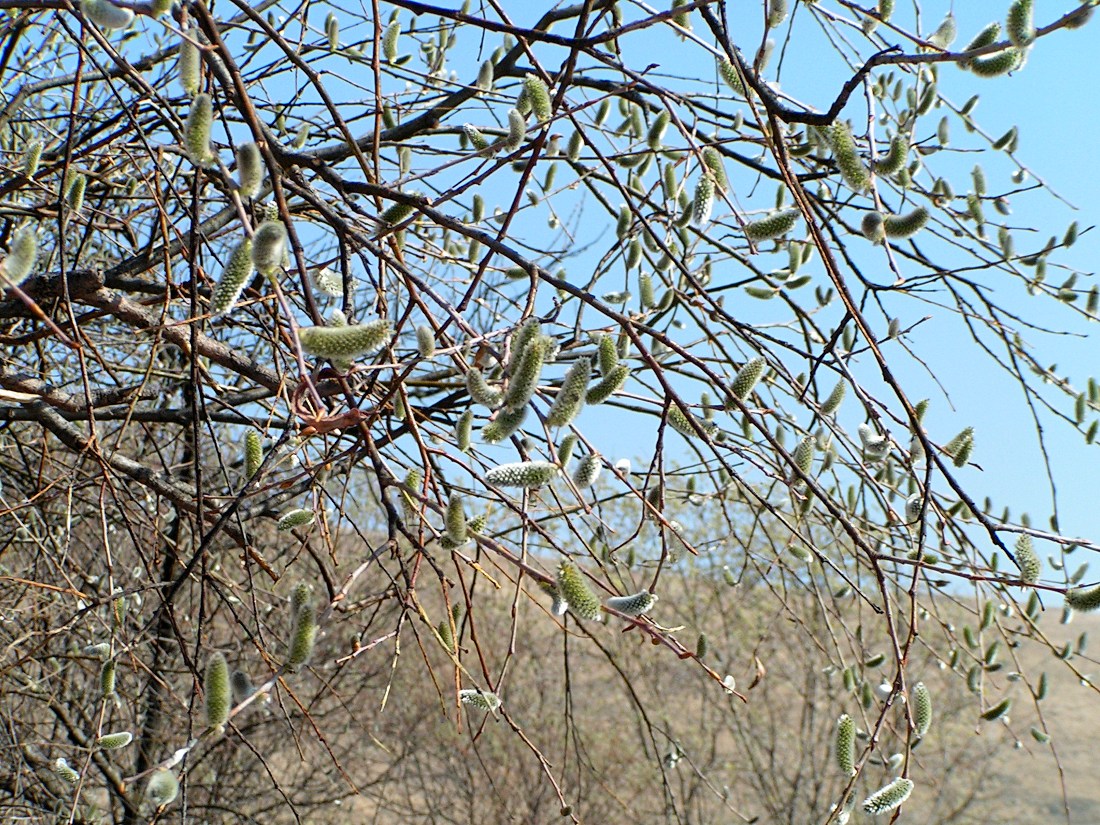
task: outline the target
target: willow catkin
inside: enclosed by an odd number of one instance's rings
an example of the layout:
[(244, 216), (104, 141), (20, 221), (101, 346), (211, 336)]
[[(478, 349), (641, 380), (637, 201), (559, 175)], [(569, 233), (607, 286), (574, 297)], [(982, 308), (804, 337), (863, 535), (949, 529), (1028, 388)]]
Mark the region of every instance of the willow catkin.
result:
[(572, 475), (573, 482), (577, 487), (582, 489), (592, 486), (597, 479), (602, 468), (602, 457), (597, 453), (590, 453), (580, 460)]
[(312, 655), (317, 632), (316, 612), (307, 586), (301, 584), (296, 587), (292, 597), (292, 630), (288, 646), (287, 668), (294, 672), (307, 663)]
[(245, 477), (250, 479), (258, 472), (263, 462), (263, 451), (261, 435), (256, 430), (250, 429), (246, 432), (245, 439)]
[(476, 83), (477, 89), (481, 91), (488, 91), (492, 90), (495, 79), (494, 63), (490, 60), (484, 60), (480, 66)]
[(865, 213), (861, 220), (861, 234), (867, 239), (875, 243), (881, 242), (886, 236), (884, 225), (884, 218), (882, 214), (876, 211), (870, 211)]
[(69, 784), (75, 786), (80, 780), (80, 775), (78, 771), (69, 766), (66, 759), (59, 758), (54, 761), (53, 768), (54, 772), (62, 779)]
[(608, 598), (605, 603), (608, 607), (628, 616), (637, 617), (647, 613), (655, 604), (658, 600), (658, 596), (644, 590), (633, 595)]
[(862, 192), (868, 188), (870, 181), (867, 169), (859, 155), (855, 142), (848, 124), (842, 121), (835, 121), (826, 128), (825, 135), (832, 149), (835, 161), (843, 179), (850, 188), (857, 192)]
[(464, 499), (461, 494), (455, 493), (449, 499), (445, 513), (445, 528), (447, 536), (456, 543), (464, 543), (467, 538), (467, 521), (464, 506)]
[(242, 292), (251, 280), (254, 272), (252, 260), (252, 239), (245, 238), (237, 245), (228, 259), (213, 293), (210, 306), (212, 317), (216, 318), (232, 312)]
[(910, 212), (902, 215), (884, 215), (882, 228), (886, 237), (896, 239), (905, 239), (915, 234), (926, 225), (929, 219), (928, 209), (920, 205)]
[(715, 191), (714, 183), (708, 175), (704, 174), (700, 179), (696, 187), (692, 203), (692, 223), (699, 228), (709, 223), (713, 207)]
[(762, 357), (756, 357), (745, 363), (735, 376), (732, 386), (732, 394), (738, 399), (743, 401), (750, 395), (763, 374), (766, 363)]
[(781, 237), (791, 231), (801, 214), (799, 209), (788, 209), (775, 212), (762, 219), (746, 223), (745, 228), (746, 236), (754, 241), (770, 240)]
[(510, 437), (520, 429), (527, 417), (528, 409), (525, 405), (518, 407), (506, 407), (498, 411), (494, 417), (481, 431), (481, 439), (488, 444), (494, 444), (499, 443)]
[(853, 719), (847, 714), (842, 714), (837, 721), (835, 736), (834, 753), (839, 770), (845, 776), (850, 776), (854, 774), (855, 756), (855, 725)]
[(211, 134), (213, 119), (212, 99), (209, 94), (201, 93), (194, 96), (184, 127), (184, 146), (188, 156), (195, 165), (201, 167), (208, 167), (214, 162), (214, 156), (211, 146)]
[(526, 136), (526, 118), (516, 109), (514, 108), (508, 111), (508, 134), (504, 141), (503, 147), (506, 152), (513, 152), (519, 149), (523, 142)]
[(465, 689), (459, 691), (459, 698), (462, 703), (489, 712), (494, 712), (501, 706), (501, 700), (497, 694), (476, 689)]
[(183, 29), (183, 35), (180, 41), (178, 56), (179, 85), (186, 95), (193, 97), (198, 94), (201, 83), (201, 52), (195, 41), (198, 35), (196, 29)]
[(23, 172), (26, 177), (31, 178), (36, 174), (44, 147), (43, 141), (37, 139), (29, 143), (24, 153), (23, 162)]
[(910, 780), (905, 778), (897, 778), (892, 782), (867, 797), (862, 804), (863, 810), (870, 815), (877, 816), (895, 809), (903, 804), (909, 797), (915, 784)]
[(384, 32), (382, 41), (383, 51), (383, 56), (387, 62), (392, 63), (398, 58), (398, 41), (401, 31), (401, 25), (399, 20), (395, 19), (387, 27)]
[(922, 737), (926, 735), (930, 729), (933, 717), (933, 706), (930, 692), (923, 682), (918, 682), (913, 689), (911, 701), (915, 732), (917, 736)]
[(565, 427), (574, 420), (584, 405), (588, 386), (591, 376), (591, 359), (586, 356), (581, 356), (574, 363), (566, 374), (558, 393), (546, 417), (546, 426), (551, 427)]
[(1009, 40), (1017, 47), (1024, 48), (1028, 46), (1034, 41), (1036, 33), (1034, 22), (1034, 15), (1033, 0), (1014, 0), (1008, 10), (1005, 27)]
[(303, 350), (308, 354), (326, 359), (346, 361), (375, 352), (383, 347), (392, 338), (392, 328), (388, 319), (380, 319), (365, 324), (331, 327), (316, 326), (299, 329), (299, 337)]
[(492, 409), (499, 407), (503, 400), (503, 393), (499, 390), (490, 386), (486, 381), (481, 370), (472, 366), (467, 373), (466, 380), (467, 391), (472, 399), (477, 403)]
[(157, 769), (151, 776), (146, 787), (144, 797), (147, 802), (155, 808), (161, 808), (175, 800), (179, 790), (178, 780), (172, 771), (165, 769)]
[(493, 468), (486, 473), (485, 480), (487, 484), (499, 487), (511, 487), (530, 488), (542, 486), (550, 482), (558, 473), (559, 469), (557, 465), (549, 462), (539, 461), (527, 461), (503, 464)]
[(256, 143), (248, 142), (239, 146), (236, 153), (238, 185), (238, 192), (242, 198), (255, 198), (259, 193), (263, 183), (264, 175), (264, 167), (261, 153)]
[(612, 369), (600, 382), (587, 391), (586, 398), (586, 403), (590, 405), (602, 404), (606, 401), (624, 385), (630, 374), (630, 367), (625, 364), (619, 364)]
[(1040, 560), (1034, 549), (1031, 536), (1027, 534), (1021, 534), (1015, 544), (1015, 551), (1016, 561), (1020, 571), (1022, 581), (1028, 584), (1034, 584), (1039, 580), (1041, 569)]
[(533, 396), (537, 388), (546, 355), (546, 345), (541, 339), (537, 337), (523, 347), (508, 384), (503, 403), (507, 407), (513, 409), (525, 406)]
[(96, 745), (101, 748), (107, 750), (121, 749), (129, 745), (133, 739), (132, 733), (128, 731), (122, 731), (102, 735), (96, 739)]
[(231, 697), (229, 673), (227, 662), (221, 653), (215, 653), (207, 662), (204, 677), (204, 706), (208, 727), (212, 729), (219, 729), (227, 723), (231, 705)]
[(910, 146), (908, 137), (902, 133), (892, 138), (888, 152), (883, 156), (876, 160), (873, 167), (876, 174), (883, 175), (893, 175), (900, 171), (907, 159)]
[(551, 98), (546, 84), (537, 74), (529, 73), (524, 76), (523, 83), (523, 88), (532, 111), (538, 121), (544, 122), (550, 119), (552, 113), (551, 104)]
[(969, 64), (969, 68), (976, 75), (983, 78), (993, 78), (1005, 75), (1019, 68), (1023, 65), (1025, 54), (1022, 50), (1013, 48), (998, 52), (987, 57), (977, 58)]
[(287, 234), (285, 225), (279, 220), (264, 220), (257, 229), (252, 240), (252, 262), (257, 271), (266, 276), (272, 276), (282, 267), (287, 248)]
[(473, 411), (467, 408), (460, 416), (456, 424), (456, 444), (459, 450), (464, 453), (469, 450), (471, 442), (473, 415)]
[(81, 0), (80, 6), (83, 14), (102, 29), (124, 29), (130, 26), (135, 14), (129, 9), (117, 6), (107, 0)]
[(0, 264), (0, 271), (8, 282), (16, 284), (22, 283), (32, 272), (37, 256), (37, 231), (35, 227), (27, 225), (21, 228), (15, 232), (11, 239), (8, 254)]
[(1100, 609), (1100, 585), (1089, 589), (1083, 588), (1076, 588), (1071, 590), (1067, 590), (1065, 594), (1065, 604), (1069, 607), (1078, 612), (1090, 612)]
[(579, 569), (573, 561), (567, 559), (561, 562), (558, 569), (556, 584), (559, 592), (571, 611), (577, 618), (587, 620), (597, 620), (600, 616), (600, 602), (588, 585)]

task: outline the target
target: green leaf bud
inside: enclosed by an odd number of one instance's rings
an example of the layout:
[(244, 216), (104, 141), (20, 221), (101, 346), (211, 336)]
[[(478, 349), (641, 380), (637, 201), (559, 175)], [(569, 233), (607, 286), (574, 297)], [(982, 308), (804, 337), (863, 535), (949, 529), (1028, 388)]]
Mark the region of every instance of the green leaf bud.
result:
[(307, 526), (313, 524), (316, 519), (316, 514), (313, 510), (300, 508), (291, 510), (281, 516), (278, 520), (276, 526), (280, 532), (288, 531), (298, 527)]

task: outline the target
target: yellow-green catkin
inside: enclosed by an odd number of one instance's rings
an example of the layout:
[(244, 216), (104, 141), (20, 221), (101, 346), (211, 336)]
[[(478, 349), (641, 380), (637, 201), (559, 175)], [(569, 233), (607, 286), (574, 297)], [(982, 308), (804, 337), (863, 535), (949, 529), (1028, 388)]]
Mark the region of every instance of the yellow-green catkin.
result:
[(863, 810), (870, 815), (877, 816), (895, 809), (903, 804), (909, 797), (915, 784), (910, 780), (905, 778), (898, 778), (865, 799), (862, 805)]
[(550, 119), (552, 112), (551, 105), (552, 101), (547, 86), (537, 74), (527, 73), (523, 80), (523, 87), (534, 114), (538, 121), (544, 122)]
[(227, 723), (231, 705), (231, 699), (229, 673), (227, 662), (221, 653), (216, 653), (210, 657), (207, 663), (204, 676), (204, 706), (208, 727), (212, 729), (219, 729)]
[(212, 296), (210, 305), (212, 318), (228, 314), (234, 309), (241, 293), (251, 280), (254, 272), (252, 260), (252, 240), (247, 238), (240, 242), (230, 255)]
[(251, 429), (246, 432), (245, 439), (245, 474), (246, 478), (252, 478), (259, 470), (263, 462), (264, 454), (263, 456), (262, 439), (260, 433), (255, 430)]
[(252, 262), (257, 271), (266, 276), (271, 277), (281, 269), (287, 250), (287, 234), (285, 225), (280, 220), (264, 220), (257, 229), (252, 240)]
[(508, 487), (531, 488), (542, 486), (550, 482), (558, 473), (559, 469), (557, 465), (549, 462), (539, 461), (527, 461), (504, 464), (494, 467), (485, 474), (485, 482), (490, 485), (500, 487)]
[(821, 409), (822, 415), (830, 415), (836, 412), (842, 404), (846, 391), (846, 385), (844, 381), (839, 381), (825, 401), (822, 405)]
[(105, 734), (97, 738), (96, 743), (97, 746), (106, 750), (113, 750), (123, 748), (129, 745), (133, 739), (132, 733), (128, 731), (122, 731)]
[(72, 212), (80, 212), (83, 206), (87, 183), (87, 177), (80, 173), (76, 173), (72, 177), (66, 192), (66, 202)]
[(264, 178), (264, 168), (262, 156), (259, 148), (255, 142), (248, 142), (239, 146), (236, 153), (237, 167), (237, 189), (242, 198), (255, 198), (260, 191)]
[(633, 617), (641, 616), (651, 610), (658, 600), (658, 596), (644, 590), (633, 595), (608, 598), (605, 603), (609, 607), (625, 615)]
[(388, 319), (380, 319), (369, 323), (336, 327), (315, 326), (299, 329), (299, 339), (303, 349), (307, 354), (331, 360), (346, 361), (375, 352), (384, 346), (392, 338), (392, 329)]
[(38, 169), (44, 147), (43, 141), (39, 140), (34, 140), (27, 145), (23, 159), (23, 172), (26, 177), (31, 178), (35, 175)]
[(914, 729), (917, 736), (922, 737), (926, 735), (930, 729), (933, 717), (933, 706), (930, 692), (923, 682), (919, 682), (913, 687), (911, 702), (914, 724)]
[(152, 774), (146, 787), (144, 798), (153, 808), (161, 808), (175, 800), (179, 790), (178, 780), (173, 772), (167, 769), (158, 769)]
[(117, 6), (107, 0), (81, 0), (80, 6), (82, 13), (99, 27), (105, 29), (125, 29), (133, 22), (134, 14), (132, 10)]
[(392, 63), (397, 60), (398, 54), (398, 42), (401, 31), (401, 25), (399, 20), (395, 19), (386, 28), (383, 35), (383, 56), (388, 63)]
[(464, 506), (464, 497), (456, 492), (449, 499), (445, 514), (445, 529), (447, 537), (457, 543), (465, 543), (467, 536), (467, 523)]
[(1078, 612), (1090, 612), (1100, 609), (1100, 585), (1089, 589), (1083, 588), (1076, 588), (1071, 590), (1067, 590), (1065, 594), (1065, 602), (1067, 606)]
[(9, 248), (9, 252), (0, 265), (0, 271), (8, 282), (18, 284), (24, 281), (32, 272), (37, 256), (37, 232), (35, 227), (27, 225), (17, 230), (12, 237)]
[(546, 418), (546, 425), (550, 427), (565, 427), (574, 420), (584, 405), (591, 374), (591, 360), (586, 356), (580, 356), (571, 367), (565, 377)]
[(570, 610), (577, 618), (587, 620), (597, 620), (600, 616), (600, 601), (589, 587), (583, 575), (575, 563), (567, 559), (559, 565), (556, 582), (558, 590)]
[(436, 340), (435, 335), (431, 327), (426, 324), (417, 326), (416, 331), (417, 351), (421, 358), (429, 359), (435, 354)]
[(481, 439), (488, 444), (498, 443), (513, 435), (523, 425), (528, 413), (528, 409), (525, 405), (517, 407), (506, 407), (498, 411), (492, 420), (481, 430)]
[(481, 370), (472, 366), (467, 373), (466, 380), (466, 386), (471, 399), (477, 403), (492, 409), (500, 406), (503, 400), (503, 393), (487, 383)]
[(745, 228), (746, 236), (754, 241), (758, 241), (775, 239), (787, 234), (793, 229), (801, 213), (798, 209), (788, 209), (775, 212), (762, 219), (746, 223)]
[(738, 399), (743, 401), (749, 396), (762, 376), (766, 363), (762, 357), (756, 357), (745, 363), (735, 376), (732, 387), (732, 393)]
[(317, 630), (316, 612), (312, 603), (312, 598), (307, 585), (299, 584), (292, 595), (292, 630), (288, 647), (287, 667), (294, 672), (308, 662), (313, 652)]
[(882, 229), (886, 237), (896, 239), (905, 239), (915, 234), (926, 225), (929, 219), (929, 212), (924, 206), (919, 206), (910, 212), (902, 215), (889, 215), (884, 217)]
[(100, 673), (100, 682), (101, 694), (105, 697), (109, 696), (115, 693), (116, 685), (116, 664), (114, 660), (107, 660), (102, 666)]
[(602, 404), (606, 401), (624, 385), (630, 373), (630, 367), (625, 364), (619, 364), (612, 369), (602, 380), (588, 391), (586, 397), (586, 403), (590, 405)]
[(868, 188), (870, 181), (867, 169), (859, 155), (851, 131), (846, 122), (838, 121), (826, 127), (826, 137), (832, 149), (835, 161), (843, 179), (850, 188), (857, 192), (862, 192)]
[(1015, 551), (1016, 561), (1020, 571), (1021, 580), (1028, 584), (1034, 584), (1039, 580), (1041, 569), (1040, 560), (1034, 549), (1031, 536), (1027, 534), (1021, 534), (1015, 544)]
[(183, 29), (183, 37), (181, 38), (178, 55), (179, 85), (186, 95), (193, 97), (198, 94), (201, 83), (201, 52), (195, 41), (198, 36), (197, 29)]
[(602, 468), (602, 457), (597, 453), (590, 453), (580, 460), (573, 472), (572, 477), (573, 482), (578, 488), (582, 489), (592, 486), (597, 479)]
[(527, 405), (537, 388), (546, 355), (546, 348), (542, 339), (536, 338), (523, 347), (508, 384), (504, 399), (504, 405), (512, 410)]
[(194, 96), (184, 127), (184, 144), (188, 157), (196, 166), (205, 167), (211, 166), (215, 158), (211, 146), (211, 134), (213, 119), (213, 109), (210, 94), (201, 93)]
[(842, 714), (837, 720), (834, 749), (834, 753), (839, 770), (845, 776), (850, 776), (854, 774), (855, 756), (855, 725), (853, 719), (847, 714)]

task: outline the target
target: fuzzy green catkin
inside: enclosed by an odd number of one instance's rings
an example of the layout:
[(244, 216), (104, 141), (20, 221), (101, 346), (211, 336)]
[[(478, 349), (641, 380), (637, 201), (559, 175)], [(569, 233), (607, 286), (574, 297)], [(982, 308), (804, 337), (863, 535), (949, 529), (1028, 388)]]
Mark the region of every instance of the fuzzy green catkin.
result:
[(400, 202), (396, 202), (391, 205), (381, 214), (380, 218), (381, 222), (387, 226), (394, 226), (404, 221), (414, 213), (415, 207), (411, 204)]
[(457, 543), (465, 542), (467, 537), (467, 523), (464, 506), (464, 499), (462, 495), (455, 493), (449, 499), (445, 514), (445, 527), (447, 536)]
[(876, 816), (886, 813), (902, 805), (909, 797), (915, 784), (910, 780), (905, 778), (898, 778), (866, 798), (862, 804), (862, 808), (866, 813)]
[(254, 693), (255, 689), (250, 678), (247, 673), (239, 670), (234, 670), (230, 675), (230, 680), (231, 694), (233, 698), (233, 703), (238, 704), (244, 701)]
[(930, 692), (923, 682), (918, 682), (913, 688), (911, 704), (916, 735), (922, 737), (926, 735), (930, 728), (933, 716), (933, 707)]
[(179, 790), (178, 780), (172, 771), (165, 769), (158, 769), (152, 774), (146, 787), (144, 797), (153, 807), (158, 808), (168, 805), (175, 800)]
[(116, 686), (116, 664), (114, 660), (109, 660), (103, 663), (100, 674), (100, 682), (101, 694), (105, 697), (114, 694)]
[(66, 193), (66, 201), (71, 211), (76, 212), (80, 212), (83, 205), (87, 182), (87, 179), (85, 175), (78, 173), (73, 176)]
[(251, 280), (254, 270), (252, 259), (253, 241), (246, 238), (240, 242), (230, 255), (212, 296), (211, 301), (211, 316), (215, 318), (230, 313), (235, 306), (242, 292)]
[(862, 235), (869, 240), (877, 244), (885, 238), (884, 218), (881, 213), (874, 211), (869, 211), (862, 217), (860, 230)]
[(543, 461), (527, 461), (503, 464), (493, 468), (486, 473), (485, 478), (486, 483), (492, 486), (505, 487), (532, 488), (542, 486), (550, 482), (557, 474), (559, 470), (556, 464)]
[(476, 151), (483, 152), (489, 149), (491, 144), (488, 138), (473, 124), (465, 123), (462, 128), (463, 133), (470, 144)]
[(587, 392), (586, 403), (590, 405), (597, 405), (605, 402), (624, 385), (630, 373), (630, 367), (625, 364), (619, 364), (606, 374), (604, 378)]
[(775, 212), (762, 219), (746, 223), (745, 228), (746, 237), (754, 241), (759, 241), (775, 239), (783, 236), (792, 230), (801, 213), (799, 209), (788, 209)]
[(76, 785), (80, 780), (80, 775), (78, 771), (69, 766), (66, 759), (62, 758), (58, 758), (53, 765), (53, 770), (58, 776), (70, 785)]
[(259, 470), (263, 462), (264, 454), (263, 456), (262, 440), (260, 434), (256, 431), (251, 429), (247, 431), (245, 438), (245, 474), (246, 478), (252, 478)]
[[(729, 190), (729, 182), (722, 157), (718, 150), (711, 146), (706, 146), (702, 152), (702, 158), (718, 191), (724, 192)], [(669, 192), (669, 197), (672, 197), (673, 192)], [(669, 169), (674, 168), (669, 165)]]
[(503, 147), (506, 152), (515, 152), (522, 144), (526, 136), (526, 118), (516, 109), (514, 108), (508, 111), (508, 134), (505, 139)]
[[(968, 52), (988, 46), (995, 42), (1000, 38), (1001, 32), (1001, 26), (999, 22), (992, 22), (979, 31), (977, 35), (970, 41), (962, 51)], [(958, 60), (961, 68), (969, 68), (973, 60), (965, 59)]]
[[(973, 427), (966, 427), (950, 440), (944, 447), (944, 452), (956, 460), (956, 466), (962, 466), (958, 462), (958, 456), (964, 452), (968, 459), (970, 452), (968, 445), (972, 445), (974, 432)], [(962, 464), (966, 464), (966, 459), (962, 459)]]
[(229, 672), (227, 663), (222, 653), (215, 653), (207, 662), (204, 677), (204, 706), (208, 727), (214, 729), (224, 726), (228, 719), (229, 711), (231, 706)]
[(44, 147), (43, 141), (39, 140), (33, 140), (26, 148), (23, 159), (23, 169), (24, 175), (28, 178), (32, 178), (37, 172)]
[(488, 91), (493, 88), (495, 76), (494, 66), (492, 60), (484, 60), (480, 66), (476, 83), (477, 90)]
[(295, 671), (308, 662), (312, 654), (317, 632), (316, 613), (307, 587), (300, 585), (296, 589), (292, 600), (293, 618), (293, 625), (289, 644), (287, 666), (290, 670)]
[(796, 447), (792, 456), (794, 464), (803, 475), (809, 475), (813, 462), (815, 452), (816, 438), (811, 435), (802, 439)]
[(27, 225), (17, 230), (12, 237), (8, 255), (3, 261), (0, 268), (6, 280), (12, 283), (19, 284), (27, 278), (33, 269), (37, 255), (37, 232), (35, 227)]
[(501, 706), (501, 699), (494, 693), (483, 691), (476, 689), (465, 689), (458, 692), (461, 703), (489, 712), (494, 712)]
[(420, 357), (426, 359), (430, 358), (434, 355), (436, 344), (436, 340), (435, 335), (431, 327), (426, 325), (419, 325), (416, 329), (417, 350)]
[(556, 397), (546, 417), (546, 426), (551, 427), (565, 427), (574, 420), (584, 405), (588, 386), (591, 376), (591, 360), (586, 355), (577, 359), (567, 372)]
[(195, 41), (197, 34), (196, 29), (185, 29), (180, 42), (178, 58), (179, 84), (184, 93), (190, 97), (194, 97), (199, 92), (201, 81), (201, 52)]
[(834, 754), (841, 773), (845, 776), (854, 775), (855, 753), (854, 745), (855, 741), (855, 725), (853, 719), (847, 714), (842, 714), (837, 721), (834, 746)]
[(117, 6), (107, 0), (81, 0), (81, 11), (87, 18), (103, 29), (125, 29), (130, 25), (135, 15), (132, 10)]
[(556, 450), (556, 456), (558, 464), (563, 468), (569, 463), (572, 458), (574, 450), (579, 439), (577, 435), (573, 433), (567, 433), (562, 439)]
[(1000, 77), (1021, 67), (1024, 59), (1024, 52), (1019, 49), (1007, 49), (989, 56), (975, 59), (969, 66), (970, 70), (979, 77), (988, 78)]
[(602, 457), (597, 453), (590, 453), (580, 460), (572, 475), (573, 482), (578, 488), (583, 489), (592, 486), (597, 479), (602, 468)]
[(497, 444), (508, 438), (522, 426), (527, 418), (527, 406), (520, 407), (507, 407), (498, 411), (495, 418), (482, 428), (481, 437), (486, 444)]
[(533, 113), (538, 121), (544, 122), (550, 119), (552, 113), (551, 104), (551, 98), (546, 84), (537, 74), (529, 73), (524, 76), (523, 87), (525, 91)]
[(725, 57), (722, 56), (717, 59), (717, 65), (719, 73), (723, 81), (736, 93), (743, 96), (746, 94), (745, 89), (740, 75), (736, 67)]
[(97, 738), (96, 745), (101, 748), (108, 750), (113, 750), (123, 748), (129, 745), (133, 739), (132, 733), (128, 731), (117, 732), (105, 734)]
[(297, 527), (312, 525), (316, 519), (316, 514), (313, 510), (300, 508), (289, 511), (281, 516), (276, 523), (276, 528), (281, 532), (288, 531)]
[(859, 155), (851, 132), (846, 122), (838, 120), (826, 127), (825, 134), (832, 149), (837, 166), (845, 183), (856, 192), (861, 192), (868, 188), (870, 182), (868, 172)]
[(928, 38), (928, 42), (944, 50), (948, 49), (957, 37), (957, 22), (955, 17), (950, 11), (937, 28)]
[(1035, 584), (1039, 579), (1041, 568), (1039, 556), (1035, 553), (1031, 536), (1027, 534), (1021, 534), (1015, 544), (1016, 561), (1020, 571), (1022, 581), (1028, 584)]
[(1007, 15), (1005, 28), (1009, 39), (1015, 46), (1022, 48), (1029, 46), (1035, 40), (1035, 34), (1033, 0), (1016, 0), (1010, 5)]
[(862, 423), (857, 428), (862, 447), (863, 454), (867, 461), (873, 462), (882, 461), (890, 451), (890, 440), (888, 435), (880, 435), (868, 424)]
[(236, 155), (237, 164), (238, 192), (242, 198), (256, 198), (263, 184), (264, 174), (263, 160), (258, 145), (252, 141), (239, 146)]
[(694, 425), (698, 425), (699, 429), (708, 437), (713, 436), (717, 430), (717, 425), (710, 421), (702, 420), (695, 416), (686, 414), (674, 403), (669, 406), (667, 418), (668, 424), (675, 430), (686, 437), (691, 438), (699, 437)]
[(575, 563), (567, 559), (560, 563), (557, 574), (557, 587), (569, 609), (577, 618), (587, 620), (597, 620), (600, 615), (600, 601), (589, 587), (579, 569)]
[(619, 358), (617, 346), (614, 338), (610, 334), (605, 334), (600, 337), (597, 347), (598, 365), (602, 376), (607, 376), (617, 367)]
[(398, 58), (398, 41), (401, 31), (401, 26), (400, 21), (395, 19), (386, 27), (383, 37), (383, 56), (388, 63), (392, 63)]
[(762, 357), (756, 357), (745, 363), (735, 376), (732, 387), (732, 394), (739, 400), (745, 400), (752, 392), (763, 373), (766, 362)]
[(499, 390), (492, 387), (487, 383), (481, 370), (475, 367), (471, 367), (466, 376), (466, 387), (471, 398), (477, 403), (492, 409), (499, 407), (503, 400), (503, 393)]
[(316, 326), (299, 329), (299, 339), (303, 349), (307, 354), (332, 360), (348, 360), (375, 352), (386, 344), (392, 336), (391, 324), (386, 318), (364, 324), (333, 327)]
[(788, 12), (787, 0), (768, 0), (767, 7), (767, 17), (766, 19), (768, 27), (773, 28), (778, 27), (786, 17)]
[(1077, 588), (1065, 591), (1065, 604), (1074, 610), (1080, 612), (1089, 612), (1100, 609), (1100, 586), (1089, 589)]
[(907, 135), (899, 134), (892, 139), (887, 154), (876, 161), (874, 165), (874, 172), (879, 175), (893, 175), (900, 171), (908, 157), (909, 147), (909, 141)]
[(663, 144), (664, 136), (670, 121), (670, 113), (663, 108), (655, 117), (648, 130), (646, 139), (648, 147), (655, 151), (660, 150)]
[(696, 187), (692, 203), (692, 223), (699, 227), (706, 225), (709, 221), (713, 207), (715, 190), (714, 183), (708, 175), (704, 174), (700, 179)]
[(658, 596), (647, 591), (647, 589), (632, 595), (607, 598), (605, 603), (608, 607), (628, 616), (637, 617), (647, 613), (655, 604), (658, 600)]
[(286, 228), (282, 222), (277, 220), (264, 220), (254, 234), (252, 246), (252, 262), (256, 269), (262, 274), (269, 277), (275, 274), (282, 266), (286, 252), (287, 240)]
[(184, 146), (188, 156), (195, 165), (201, 167), (209, 167), (215, 158), (211, 147), (211, 132), (213, 120), (213, 109), (210, 94), (201, 93), (194, 96), (184, 127)]
[(902, 215), (886, 215), (883, 220), (883, 231), (886, 237), (896, 239), (903, 239), (908, 238), (915, 234), (926, 225), (929, 219), (929, 212), (924, 206), (919, 206), (910, 212)]
[(878, 16), (881, 22), (885, 23), (889, 21), (893, 13), (895, 6), (895, 0), (878, 0), (878, 7), (877, 5)]
[(514, 372), (510, 378), (504, 398), (504, 405), (512, 410), (525, 406), (533, 396), (537, 388), (546, 354), (546, 348), (544, 342), (537, 337), (523, 348)]
[(1012, 701), (1010, 698), (1005, 698), (982, 713), (981, 718), (987, 721), (993, 721), (1002, 717), (1011, 709)]
[(842, 380), (840, 380), (820, 408), (823, 415), (830, 415), (834, 413), (838, 410), (842, 403), (846, 393), (846, 383)]
[(470, 449), (473, 417), (473, 411), (467, 408), (460, 416), (456, 424), (456, 442), (459, 450), (464, 453)]

